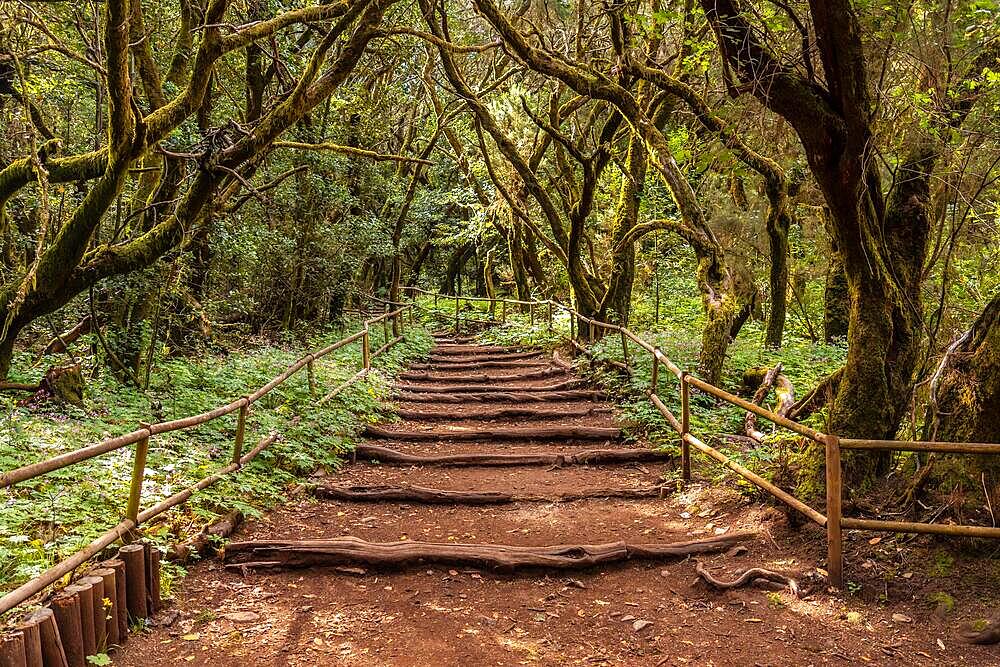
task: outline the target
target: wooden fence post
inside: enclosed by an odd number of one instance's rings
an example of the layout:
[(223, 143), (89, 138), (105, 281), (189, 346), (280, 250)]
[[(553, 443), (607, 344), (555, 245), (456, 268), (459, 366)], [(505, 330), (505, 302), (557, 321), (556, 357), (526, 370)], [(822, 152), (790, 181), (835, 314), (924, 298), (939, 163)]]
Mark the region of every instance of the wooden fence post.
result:
[(681, 409), (681, 421), (682, 477), (685, 482), (690, 481), (691, 477), (690, 458), (690, 447), (686, 437), (690, 431), (690, 387), (687, 381), (687, 372), (683, 371), (680, 377)]
[(506, 322), (507, 310), (507, 300), (502, 298), (501, 302), (502, 306), (501, 313), (501, 322), (502, 324)]
[(838, 436), (828, 435), (825, 439), (826, 466), (827, 524), (828, 557), (827, 568), (831, 586), (838, 589), (842, 589), (844, 584), (843, 575), (842, 534), (841, 526), (842, 510), (842, 481), (840, 440)]
[(307, 363), (307, 376), (310, 395), (314, 399), (316, 395), (316, 383), (314, 367), (314, 357), (311, 354)]
[(455, 331), (456, 337), (460, 332), (460, 306), (459, 295), (456, 294), (455, 299)]
[(650, 388), (652, 394), (657, 394), (658, 390), (659, 370), (659, 361), (656, 355), (655, 350), (659, 348), (654, 348), (652, 355), (652, 371)]
[(628, 339), (625, 332), (623, 328), (620, 333), (623, 352), (623, 360), (627, 371), (629, 367), (629, 361), (628, 344), (627, 346)]
[(384, 344), (388, 345), (390, 338), (390, 325), (388, 316), (383, 316), (382, 320), (383, 324)]
[(529, 313), (530, 325), (533, 326), (535, 322), (534, 302), (529, 302)]
[(370, 342), (370, 335), (367, 325), (363, 331), (362, 342), (363, 366), (365, 371), (369, 371), (371, 367)]
[[(149, 440), (150, 436), (148, 435), (136, 443), (129, 498), (126, 513), (126, 518), (131, 520), (137, 528), (142, 486), (144, 479), (144, 471), (148, 454)], [(150, 425), (145, 423), (140, 423), (140, 428), (148, 430)]]
[(548, 328), (549, 332), (553, 330), (553, 305), (550, 299), (547, 303), (547, 310)]
[(242, 454), (245, 436), (245, 427), (249, 404), (248, 398), (244, 396), (244, 403), (240, 408), (238, 414), (232, 462), (238, 465)]

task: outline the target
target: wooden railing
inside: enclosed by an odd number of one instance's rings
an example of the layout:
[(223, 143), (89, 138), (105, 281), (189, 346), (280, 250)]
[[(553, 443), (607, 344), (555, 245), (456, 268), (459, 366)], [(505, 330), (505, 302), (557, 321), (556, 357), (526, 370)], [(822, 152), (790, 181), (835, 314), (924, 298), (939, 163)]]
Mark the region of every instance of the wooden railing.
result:
[[(595, 335), (579, 334), (579, 323), (586, 324), (591, 333), (594, 329), (620, 335), (624, 362), (610, 362), (631, 374), (629, 343), (633, 343), (650, 355), (652, 362), (651, 381), (646, 393), (652, 403), (680, 437), (682, 478), (686, 481), (691, 479), (690, 448), (696, 449), (826, 529), (828, 552), (827, 566), (830, 584), (843, 589), (842, 529), (851, 529), (897, 533), (922, 533), (955, 536), (1000, 539), (1000, 528), (994, 527), (875, 520), (844, 517), (842, 511), (842, 450), (917, 451), (957, 454), (1000, 455), (1000, 444), (848, 439), (824, 433), (789, 419), (708, 383), (681, 369), (657, 347), (647, 342), (626, 327), (589, 318), (570, 307), (553, 300), (531, 301), (434, 294), (418, 288), (407, 288), (416, 303), (416, 294), (433, 298), (436, 307), (442, 300), (455, 301), (453, 321), (456, 332), (460, 331), (462, 316), (459, 301), (474, 303), (489, 302), (490, 321), (501, 322), (506, 321), (508, 305), (527, 307), (532, 325), (540, 312), (544, 311), (549, 329), (562, 336), (576, 349), (589, 354), (586, 344), (594, 343)], [(823, 446), (825, 451), (826, 515), (708, 445), (690, 431), (690, 396), (692, 388), (762, 417), (777, 425)], [(681, 417), (674, 415), (659, 396), (661, 365), (677, 378)], [(569, 335), (565, 336), (554, 328), (554, 309), (569, 314)], [(497, 319), (498, 304), (502, 316)]]
[[(296, 361), (279, 375), (252, 393), (209, 411), (180, 419), (150, 424), (143, 423), (134, 431), (42, 461), (0, 473), (0, 489), (8, 487), (131, 445), (135, 445), (133, 469), (126, 515), (119, 523), (76, 553), (54, 565), (41, 574), (0, 598), (0, 615), (32, 597), (82, 565), (119, 540), (130, 540), (142, 524), (170, 509), (185, 502), (194, 494), (244, 466), (277, 440), (278, 434), (272, 433), (264, 437), (247, 453), (243, 453), (248, 411), (251, 406), (304, 368), (307, 370), (310, 393), (316, 395), (314, 362), (343, 347), (360, 340), (362, 352), (362, 369), (321, 399), (321, 405), (370, 372), (371, 360), (403, 340), (404, 314), (409, 312), (411, 321), (413, 304), (403, 304), (366, 321), (360, 330)], [(196, 427), (235, 412), (238, 413), (231, 463), (215, 473), (146, 509), (141, 511), (141, 496), (150, 439), (155, 435)], [(372, 352), (371, 345), (371, 329), (379, 323), (383, 329), (384, 343)], [(389, 328), (391, 321), (399, 335), (392, 337)]]

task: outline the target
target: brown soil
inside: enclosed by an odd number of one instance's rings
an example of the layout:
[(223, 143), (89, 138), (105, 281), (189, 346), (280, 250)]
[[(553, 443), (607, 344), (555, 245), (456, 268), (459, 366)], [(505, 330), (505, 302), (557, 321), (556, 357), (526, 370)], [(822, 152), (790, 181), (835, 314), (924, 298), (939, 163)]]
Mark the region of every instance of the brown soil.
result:
[[(958, 638), (958, 622), (992, 615), (997, 572), (989, 559), (966, 556), (953, 566), (937, 542), (899, 538), (872, 541), (872, 534), (849, 534), (847, 578), (861, 586), (860, 594), (831, 594), (818, 573), (825, 549), (822, 531), (811, 526), (794, 530), (781, 512), (723, 487), (696, 482), (663, 498), (632, 500), (598, 498), (564, 503), (530, 502), (484, 507), (318, 501), (303, 493), (262, 519), (245, 524), (234, 539), (317, 539), (349, 535), (376, 542), (403, 540), (530, 545), (611, 542), (672, 542), (730, 532), (758, 531), (747, 552), (700, 557), (716, 578), (731, 579), (748, 567), (759, 566), (796, 577), (804, 593), (748, 588), (717, 592), (696, 579), (694, 561), (634, 562), (571, 573), (535, 571), (511, 575), (430, 565), (396, 573), (343, 567), (242, 575), (225, 569), (216, 559), (195, 566), (173, 594), (174, 602), (147, 634), (131, 639), (115, 661), (121, 665), (365, 665), (911, 665), (1000, 664), (998, 649), (963, 645)], [(348, 485), (411, 484), (449, 490), (505, 491), (543, 496), (599, 488), (636, 488), (661, 484), (673, 471), (657, 464), (597, 466), (456, 469), (383, 466), (360, 461), (320, 480), (324, 484)], [(407, 443), (379, 440), (377, 444), (412, 453), (568, 451), (595, 442)], [(449, 426), (482, 426), (471, 408), (422, 403), (419, 408), (454, 412), (454, 421), (399, 424), (446, 431)], [(578, 420), (492, 421), (488, 424), (515, 427), (564, 424), (615, 425), (613, 414), (597, 414)], [(954, 597), (955, 610), (936, 612), (929, 596), (944, 591)], [(615, 440), (600, 447), (634, 447), (640, 444)], [(700, 460), (705, 479), (718, 472)], [(468, 348), (480, 356), (490, 348)]]

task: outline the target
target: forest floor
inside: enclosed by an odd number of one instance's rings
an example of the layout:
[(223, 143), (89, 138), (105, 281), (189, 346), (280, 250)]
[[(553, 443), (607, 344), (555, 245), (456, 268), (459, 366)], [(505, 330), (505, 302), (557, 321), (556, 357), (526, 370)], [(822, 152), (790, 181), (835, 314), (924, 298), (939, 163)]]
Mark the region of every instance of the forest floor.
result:
[[(484, 505), (330, 501), (303, 493), (232, 536), (238, 541), (331, 539), (349, 535), (372, 542), (419, 542), (527, 545), (679, 542), (752, 531), (756, 536), (741, 547), (682, 559), (636, 560), (575, 570), (532, 569), (509, 573), (444, 563), (388, 570), (364, 565), (278, 570), (229, 567), (214, 559), (197, 564), (177, 587), (174, 599), (143, 635), (133, 636), (114, 661), (120, 665), (525, 665), (1000, 665), (1000, 650), (961, 643), (960, 624), (993, 616), (999, 596), (994, 560), (966, 555), (957, 561), (934, 541), (850, 535), (847, 545), (849, 592), (833, 593), (823, 583), (824, 535), (817, 527), (792, 527), (784, 513), (748, 498), (731, 487), (696, 482), (657, 497), (615, 498), (610, 495), (661, 486), (664, 463), (646, 462), (606, 465), (462, 466), (389, 465), (360, 460), (315, 481), (318, 486), (403, 488), (408, 485), (451, 491), (502, 491), (523, 498), (508, 504)], [(414, 400), (396, 404), (411, 413), (406, 421), (383, 424), (385, 430), (409, 433), (410, 441), (383, 433), (370, 443), (413, 455), (563, 452), (642, 447), (642, 443), (616, 438), (457, 441), (447, 435), (479, 428), (576, 427), (584, 430), (615, 427), (611, 405), (595, 399), (527, 403), (554, 384), (574, 380), (571, 372), (538, 355), (536, 365), (441, 372), (445, 360), (423, 371), (432, 375), (400, 383)], [(419, 386), (443, 388), (470, 383), (455, 376), (488, 373), (495, 388), (523, 395), (505, 403), (435, 403)], [(761, 567), (796, 578), (800, 592), (749, 587), (717, 591), (696, 576), (698, 560), (717, 578), (731, 580), (747, 568)], [(490, 415), (498, 409), (535, 407), (563, 413), (531, 419)], [(450, 348), (464, 359), (501, 359), (509, 352), (472, 346)], [(599, 488), (607, 496), (560, 502), (559, 495), (585, 494)], [(550, 372), (544, 379), (518, 380), (521, 373)], [(428, 441), (411, 439), (414, 431), (436, 434)]]

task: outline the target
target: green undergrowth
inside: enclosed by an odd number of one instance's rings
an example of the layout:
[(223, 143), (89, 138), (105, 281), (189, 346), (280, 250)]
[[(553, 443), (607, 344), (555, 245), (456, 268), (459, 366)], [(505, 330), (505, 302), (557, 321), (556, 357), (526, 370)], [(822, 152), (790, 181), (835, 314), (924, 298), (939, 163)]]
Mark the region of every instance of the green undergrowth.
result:
[[(393, 376), (411, 360), (425, 355), (433, 343), (424, 330), (408, 326), (406, 340), (373, 360), (373, 373), (321, 407), (316, 400), (357, 372), (362, 363), (360, 344), (351, 344), (315, 362), (317, 398), (311, 397), (305, 368), (252, 406), (247, 420), (245, 452), (273, 430), (281, 439), (258, 456), (251, 464), (195, 495), (187, 503), (145, 526), (150, 539), (164, 546), (200, 529), (220, 512), (238, 509), (251, 517), (283, 500), (286, 488), (318, 469), (339, 467), (344, 453), (351, 450), (360, 424), (376, 420)], [(0, 470), (7, 470), (55, 456), (135, 429), (140, 421), (163, 421), (201, 413), (256, 390), (309, 350), (319, 349), (347, 334), (331, 331), (302, 343), (272, 344), (226, 356), (166, 359), (157, 365), (147, 392), (125, 387), (103, 374), (89, 379), (84, 408), (48, 403), (35, 407), (18, 405), (9, 395), (3, 397), (5, 411), (0, 428)], [(134, 448), (127, 447), (0, 491), (0, 590), (10, 589), (81, 548), (116, 523), (125, 514)], [(154, 436), (151, 440), (142, 499), (145, 508), (229, 464), (237, 425), (235, 413), (198, 427)], [(382, 345), (377, 331), (372, 337), (372, 349)], [(14, 367), (27, 366), (32, 362), (24, 355)]]

